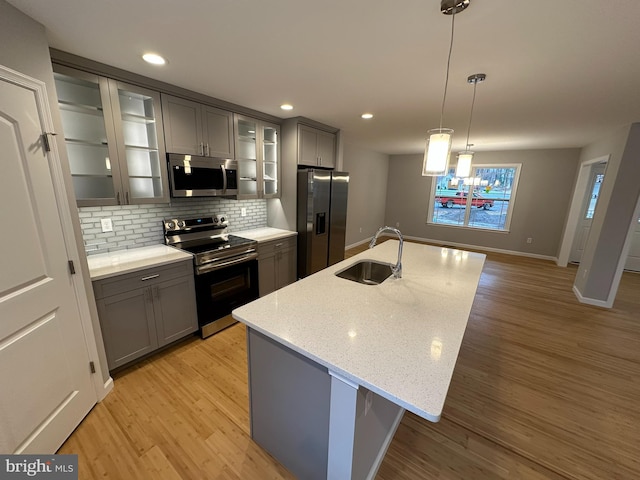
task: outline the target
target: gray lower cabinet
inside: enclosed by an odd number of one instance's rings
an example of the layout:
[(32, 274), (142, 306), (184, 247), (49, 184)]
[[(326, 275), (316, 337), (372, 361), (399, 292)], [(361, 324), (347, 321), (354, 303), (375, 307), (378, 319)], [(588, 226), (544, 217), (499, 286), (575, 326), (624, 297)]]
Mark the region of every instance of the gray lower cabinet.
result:
[(281, 239), (265, 242), (258, 243), (259, 294), (261, 297), (287, 285), (296, 281), (297, 271), (297, 240), (296, 236), (292, 236)]
[(93, 282), (100, 322), (104, 340), (109, 369), (113, 369), (124, 365), (157, 349), (196, 331), (198, 327), (192, 260), (160, 267), (156, 267)]

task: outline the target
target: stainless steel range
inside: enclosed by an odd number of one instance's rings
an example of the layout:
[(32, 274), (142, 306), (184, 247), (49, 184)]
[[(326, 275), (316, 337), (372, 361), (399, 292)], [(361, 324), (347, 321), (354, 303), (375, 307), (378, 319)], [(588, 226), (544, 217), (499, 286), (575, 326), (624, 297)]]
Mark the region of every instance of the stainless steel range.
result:
[(235, 308), (258, 298), (258, 277), (256, 241), (233, 235), (228, 233), (228, 221), (226, 215), (216, 215), (209, 217), (187, 218), (175, 218), (162, 220), (166, 244), (194, 254), (196, 297), (201, 336), (205, 338), (237, 322), (226, 316)]

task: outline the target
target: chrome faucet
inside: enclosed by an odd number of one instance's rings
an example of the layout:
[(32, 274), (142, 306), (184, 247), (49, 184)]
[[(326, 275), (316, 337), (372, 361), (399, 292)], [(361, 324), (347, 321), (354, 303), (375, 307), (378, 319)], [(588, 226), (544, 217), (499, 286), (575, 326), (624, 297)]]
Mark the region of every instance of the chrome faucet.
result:
[(403, 246), (403, 237), (401, 233), (398, 229), (387, 226), (384, 226), (379, 229), (374, 236), (371, 241), (369, 245), (370, 249), (374, 247), (378, 238), (381, 233), (385, 231), (389, 231), (394, 233), (398, 236), (399, 240), (398, 256), (396, 265), (391, 267), (394, 278), (402, 278), (402, 266), (401, 262)]

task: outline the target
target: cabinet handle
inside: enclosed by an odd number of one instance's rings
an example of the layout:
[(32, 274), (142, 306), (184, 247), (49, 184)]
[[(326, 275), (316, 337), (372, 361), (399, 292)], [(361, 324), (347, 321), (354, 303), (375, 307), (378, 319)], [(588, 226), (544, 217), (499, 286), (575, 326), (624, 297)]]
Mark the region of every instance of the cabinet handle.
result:
[(283, 244), (284, 243), (279, 243), (274, 246), (277, 248), (278, 248), (282, 246)]
[(159, 274), (152, 274), (154, 275), (149, 275), (141, 278), (141, 281), (145, 281), (150, 280), (156, 278), (157, 278), (161, 275)]
[(117, 200), (117, 204), (120, 205), (121, 205), (120, 196), (120, 192), (117, 192), (116, 198)]
[(210, 156), (210, 148), (208, 142), (206, 145), (206, 154), (204, 155), (209, 156)]
[(127, 190), (125, 193), (125, 198), (127, 206), (129, 204), (130, 204), (129, 196), (129, 192)]
[(204, 155), (204, 146), (202, 142), (200, 144), (199, 142), (198, 149), (199, 155)]

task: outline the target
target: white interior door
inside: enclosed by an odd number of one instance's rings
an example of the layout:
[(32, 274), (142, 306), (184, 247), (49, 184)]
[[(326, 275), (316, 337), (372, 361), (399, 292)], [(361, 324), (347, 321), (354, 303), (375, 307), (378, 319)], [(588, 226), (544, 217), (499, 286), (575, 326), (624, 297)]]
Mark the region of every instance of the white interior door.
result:
[(583, 205), (581, 219), (578, 224), (569, 260), (571, 262), (579, 263), (581, 259), (589, 234), (593, 217), (599, 196), (599, 192), (604, 176), (606, 164), (594, 164), (591, 169), (590, 178)]
[(626, 259), (625, 268), (627, 270), (636, 271), (640, 271), (640, 218), (639, 218), (635, 225), (635, 229), (632, 235), (631, 243), (627, 260)]
[(0, 150), (2, 154), (2, 174), (0, 178), (0, 206), (3, 233), (0, 237), (0, 361), (0, 453), (54, 453), (96, 402), (96, 393), (92, 385), (89, 367), (89, 359), (71, 276), (49, 158), (43, 148), (42, 135), (46, 105), (41, 84), (0, 68)]

